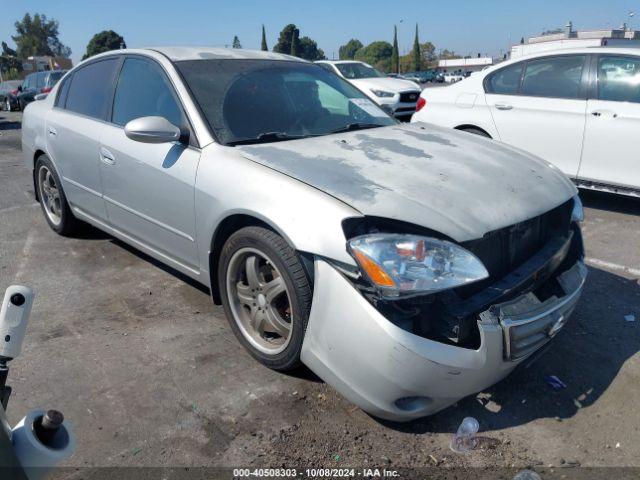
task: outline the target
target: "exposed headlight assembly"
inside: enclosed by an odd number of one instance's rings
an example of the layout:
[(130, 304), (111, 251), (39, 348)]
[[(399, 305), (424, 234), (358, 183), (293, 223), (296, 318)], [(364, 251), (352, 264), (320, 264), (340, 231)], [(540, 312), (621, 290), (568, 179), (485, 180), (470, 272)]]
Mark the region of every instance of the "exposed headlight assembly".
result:
[(584, 220), (584, 215), (583, 206), (578, 194), (573, 197), (574, 204), (571, 217), (572, 221), (580, 223)]
[(381, 90), (378, 90), (372, 89), (371, 92), (378, 97), (385, 98), (389, 98), (394, 96), (394, 93)]
[(355, 259), (362, 272), (386, 299), (397, 299), (428, 294), (468, 284), (487, 278), (489, 274), (480, 260), (470, 252), (454, 243), (433, 238), (410, 235), (388, 234), (372, 234), (353, 238), (348, 243), (348, 250)]

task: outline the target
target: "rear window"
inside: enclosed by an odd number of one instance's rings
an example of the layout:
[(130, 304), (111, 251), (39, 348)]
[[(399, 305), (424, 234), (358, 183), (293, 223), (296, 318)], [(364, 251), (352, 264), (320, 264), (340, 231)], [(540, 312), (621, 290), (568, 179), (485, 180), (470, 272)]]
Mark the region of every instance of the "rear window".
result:
[(119, 62), (119, 58), (109, 58), (109, 59), (98, 61), (85, 66), (75, 71), (73, 75), (67, 96), (65, 108), (68, 110), (101, 120), (105, 119), (111, 97), (116, 68)]

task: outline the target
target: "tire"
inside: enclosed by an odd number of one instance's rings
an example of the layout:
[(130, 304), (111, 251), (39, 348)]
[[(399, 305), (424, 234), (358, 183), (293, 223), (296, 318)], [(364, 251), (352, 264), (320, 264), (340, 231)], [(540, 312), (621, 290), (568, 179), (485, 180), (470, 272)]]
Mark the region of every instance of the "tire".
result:
[[(300, 366), (300, 355), (311, 307), (312, 294), (309, 281), (296, 251), (281, 237), (274, 232), (262, 227), (251, 226), (243, 228), (231, 235), (221, 250), (217, 275), (223, 306), (232, 330), (240, 342), (257, 361), (272, 369), (282, 371), (291, 370)], [(251, 277), (249, 272), (255, 272)]]
[(462, 131), (481, 136), (487, 138), (492, 138), (488, 133), (478, 128), (472, 127), (467, 127), (459, 129)]
[(57, 233), (64, 236), (68, 236), (77, 233), (81, 227), (81, 222), (75, 218), (70, 208), (63, 190), (61, 182), (56, 170), (49, 158), (45, 155), (41, 155), (37, 160), (34, 173), (35, 177), (35, 182), (41, 207), (46, 220), (50, 227)]

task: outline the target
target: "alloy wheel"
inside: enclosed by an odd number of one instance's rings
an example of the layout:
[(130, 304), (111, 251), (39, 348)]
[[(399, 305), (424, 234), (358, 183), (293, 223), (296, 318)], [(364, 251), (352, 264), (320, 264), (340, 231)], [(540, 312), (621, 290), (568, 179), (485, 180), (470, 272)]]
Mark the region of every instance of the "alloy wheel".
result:
[(238, 250), (229, 261), (226, 276), (228, 297), (234, 319), (244, 337), (258, 350), (269, 355), (278, 354), (286, 348), (291, 338), (293, 324), (290, 297), (285, 281), (279, 270), (267, 255), (257, 249), (246, 247)]

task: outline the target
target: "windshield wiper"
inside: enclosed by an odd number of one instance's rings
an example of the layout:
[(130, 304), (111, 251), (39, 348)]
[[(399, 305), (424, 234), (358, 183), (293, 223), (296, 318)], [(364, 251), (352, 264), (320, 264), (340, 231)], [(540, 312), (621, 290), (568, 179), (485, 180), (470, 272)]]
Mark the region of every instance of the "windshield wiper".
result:
[(383, 127), (384, 125), (377, 124), (373, 123), (367, 123), (357, 122), (355, 123), (350, 123), (345, 126), (331, 131), (332, 134), (336, 133), (340, 133), (352, 131), (368, 129), (372, 128)]
[(232, 141), (227, 143), (228, 146), (252, 144), (265, 143), (270, 142), (290, 140), (306, 138), (306, 135), (292, 135), (282, 132), (266, 132), (258, 135), (257, 137)]

